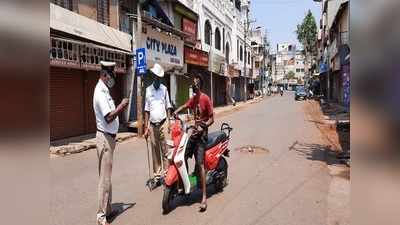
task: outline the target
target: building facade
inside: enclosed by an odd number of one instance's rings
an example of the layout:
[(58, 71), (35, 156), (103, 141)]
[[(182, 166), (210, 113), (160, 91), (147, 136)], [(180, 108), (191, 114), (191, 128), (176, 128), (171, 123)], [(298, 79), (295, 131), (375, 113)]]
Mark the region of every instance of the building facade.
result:
[(299, 81), (300, 82), (304, 82), (305, 72), (305, 56), (303, 53), (303, 51), (296, 51), (295, 60), (295, 76)]
[[(127, 111), (120, 118), (121, 126), (137, 126), (136, 121), (138, 117), (137, 101), (145, 95), (145, 88), (153, 82), (145, 74), (138, 85), (138, 74), (135, 68), (135, 53), (137, 48), (146, 48), (146, 62), (148, 68), (159, 62), (164, 68), (166, 73), (163, 82), (169, 89), (171, 101), (177, 106), (181, 105), (191, 96), (190, 87), (193, 75), (199, 75), (203, 77), (206, 92), (212, 99), (215, 106), (220, 106), (247, 99), (247, 91), (248, 83), (253, 83), (257, 75), (252, 72), (253, 59), (249, 33), (245, 26), (249, 24), (250, 10), (250, 1), (238, 0), (148, 0), (141, 3), (142, 28), (137, 29), (137, 0), (51, 0), (50, 5), (50, 84), (51, 136), (52, 140), (92, 133), (96, 130), (92, 101), (94, 88), (98, 80), (101, 60), (116, 61), (117, 85), (112, 94), (117, 103), (125, 96), (130, 97), (131, 101)], [(139, 84), (142, 92), (138, 93)]]
[[(94, 89), (99, 77), (100, 61), (104, 60), (115, 61), (117, 78), (116, 87), (111, 94), (117, 103), (127, 92), (126, 80), (130, 65), (131, 41), (131, 35), (120, 30), (119, 13), (120, 1), (91, 1), (67, 0), (63, 1), (51, 0), (50, 5), (50, 47), (49, 51), (50, 65), (50, 79), (49, 83), (50, 89), (50, 139), (52, 140), (96, 132), (96, 126), (92, 103)], [(122, 116), (121, 122), (127, 119)]]
[(319, 76), (321, 91), (328, 100), (339, 103), (348, 108), (350, 104), (350, 56), (349, 33), (349, 0), (335, 0), (329, 1), (323, 0), (321, 4), (322, 17), (321, 18), (317, 44), (318, 50)]
[[(295, 44), (285, 43), (277, 44), (276, 53), (273, 58), (274, 58), (272, 73), (273, 82), (277, 84), (288, 86), (293, 85), (304, 84), (305, 70), (305, 56), (303, 50), (299, 50)], [(294, 76), (289, 76), (292, 74)]]
[(269, 45), (267, 41), (266, 31), (262, 29), (264, 28), (259, 26), (251, 30), (251, 36), (252, 56), (253, 54), (252, 61), (252, 77), (255, 81), (255, 90), (261, 90), (266, 87), (269, 61)]

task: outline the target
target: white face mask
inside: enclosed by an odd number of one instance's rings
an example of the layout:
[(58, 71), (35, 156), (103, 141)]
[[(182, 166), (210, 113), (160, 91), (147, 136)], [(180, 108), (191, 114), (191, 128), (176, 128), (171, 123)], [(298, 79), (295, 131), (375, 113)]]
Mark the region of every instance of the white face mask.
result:
[(115, 82), (114, 78), (113, 78), (109, 76), (109, 78), (107, 82), (106, 83), (106, 84), (108, 88), (112, 88), (115, 84)]
[(195, 93), (192, 87), (190, 88), (190, 92), (192, 96), (196, 96), (197, 95), (196, 92)]

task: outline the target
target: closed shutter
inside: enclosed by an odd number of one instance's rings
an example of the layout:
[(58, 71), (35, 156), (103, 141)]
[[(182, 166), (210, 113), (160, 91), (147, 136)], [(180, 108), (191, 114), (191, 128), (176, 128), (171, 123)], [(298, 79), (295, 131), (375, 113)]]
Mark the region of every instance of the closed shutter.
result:
[(213, 100), (214, 106), (221, 106), (226, 104), (226, 94), (225, 81), (225, 77), (217, 74), (213, 74), (213, 86), (214, 98)]
[(236, 78), (233, 78), (235, 86), (235, 101), (242, 101), (242, 97), (241, 92), (242, 86), (240, 80), (242, 78), (238, 77), (234, 77)]
[(82, 71), (73, 69), (58, 68), (50, 67), (50, 139), (52, 140), (75, 136), (83, 134), (85, 130), (84, 118), (83, 95), (83, 78)]

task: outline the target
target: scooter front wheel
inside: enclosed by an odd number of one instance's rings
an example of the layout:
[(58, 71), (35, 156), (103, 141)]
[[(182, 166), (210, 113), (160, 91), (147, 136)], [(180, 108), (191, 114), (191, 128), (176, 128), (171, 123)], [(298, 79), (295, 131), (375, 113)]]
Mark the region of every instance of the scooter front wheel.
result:
[(173, 190), (172, 192), (172, 187), (165, 187), (163, 195), (162, 203), (162, 207), (163, 211), (164, 214), (169, 212), (171, 210), (170, 203), (172, 200)]
[(219, 174), (219, 176), (216, 180), (215, 186), (217, 191), (220, 192), (222, 192), (224, 188), (227, 184), (228, 168), (228, 164), (225, 158), (223, 157), (221, 157), (221, 159), (217, 167), (217, 171)]

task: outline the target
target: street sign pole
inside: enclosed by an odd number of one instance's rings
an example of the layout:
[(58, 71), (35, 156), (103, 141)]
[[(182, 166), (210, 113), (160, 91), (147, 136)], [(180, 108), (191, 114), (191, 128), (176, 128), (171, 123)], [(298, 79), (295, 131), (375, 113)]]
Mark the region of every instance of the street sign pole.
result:
[[(143, 134), (143, 113), (142, 106), (143, 108), (142, 100), (143, 102), (142, 89), (142, 83), (141, 76), (137, 76), (137, 122), (138, 136), (142, 136)], [(141, 1), (137, 1), (137, 25), (136, 34), (137, 40), (136, 38), (137, 47), (140, 47), (141, 35), (142, 30), (141, 11)], [(135, 27), (134, 25), (133, 23), (133, 27)]]
[(145, 48), (138, 48), (136, 51), (136, 65), (138, 76), (143, 75), (145, 74), (147, 70), (146, 57), (146, 52)]

